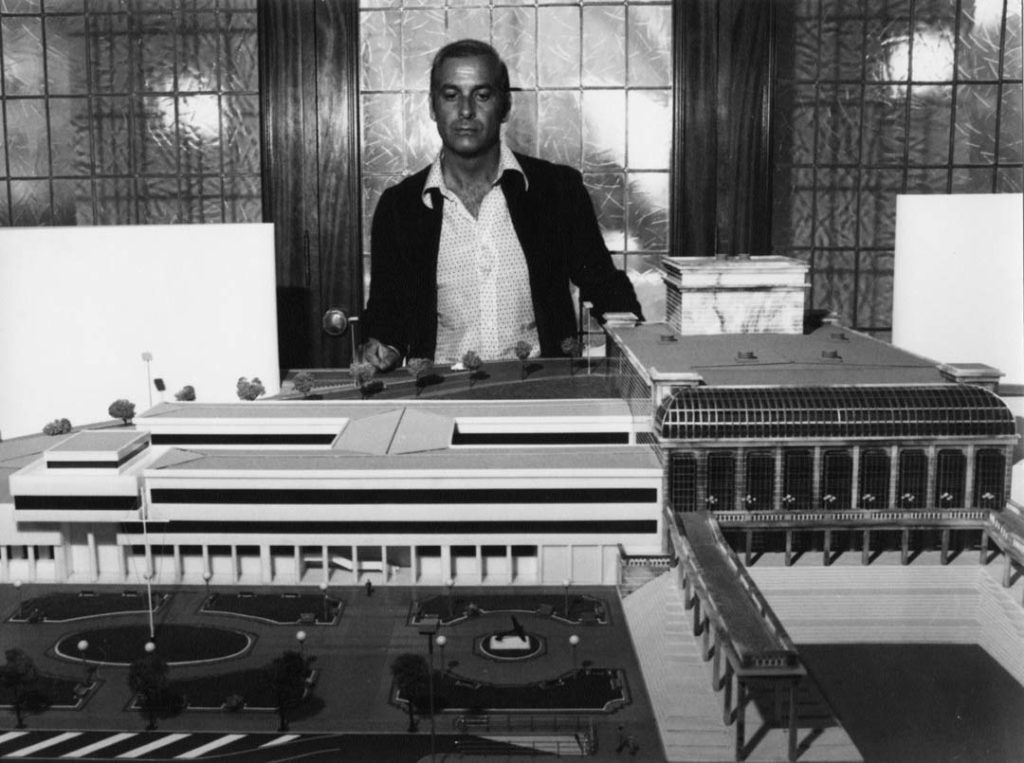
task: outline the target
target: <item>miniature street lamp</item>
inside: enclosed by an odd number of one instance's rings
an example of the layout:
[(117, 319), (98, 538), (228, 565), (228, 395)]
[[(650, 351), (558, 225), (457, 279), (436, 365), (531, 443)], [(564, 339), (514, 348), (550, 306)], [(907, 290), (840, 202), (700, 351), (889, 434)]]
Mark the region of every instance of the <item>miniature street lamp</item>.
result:
[(148, 654), (152, 654), (156, 649), (156, 644), (152, 641), (147, 641), (144, 647), (144, 651)]
[(434, 705), (434, 638), (440, 626), (440, 618), (436, 615), (427, 615), (420, 620), (419, 633), (427, 637), (429, 661), (428, 672), (428, 696), (430, 719), (431, 761), (435, 760), (436, 741), (435, 730)]
[(453, 578), (449, 578), (444, 582), (447, 587), (448, 609), (449, 619), (454, 619), (454, 614), (453, 589), (455, 582)]
[(444, 648), (447, 642), (447, 637), (444, 635), (438, 635), (435, 640), (440, 650), (440, 660), (443, 668), (445, 668)]
[(23, 586), (22, 580), (18, 579), (13, 581), (13, 585), (18, 595), (18, 601), (17, 618), (20, 619), (23, 617), (22, 590), (22, 584)]
[(304, 645), (307, 635), (305, 631), (299, 630), (296, 634), (296, 640), (298, 641), (300, 650), (300, 654), (304, 659)]
[(568, 640), (572, 651), (572, 657), (573, 671), (577, 671), (577, 648), (580, 642), (579, 636), (575, 634), (570, 635)]
[(328, 583), (325, 581), (318, 584), (323, 598), (323, 619), (325, 623), (329, 621), (328, 590)]
[(569, 588), (572, 582), (570, 579), (566, 578), (562, 582), (564, 590), (564, 615), (567, 620), (570, 619), (569, 606)]
[(212, 572), (208, 570), (203, 573), (202, 577), (204, 582), (205, 588), (205, 593), (207, 598), (209, 598), (209, 585), (212, 578)]
[(89, 643), (86, 639), (82, 639), (77, 643), (77, 647), (81, 659), (85, 665), (85, 677), (83, 682), (83, 686), (87, 686), (91, 683), (90, 678), (90, 671), (86, 655), (86, 653), (89, 647)]

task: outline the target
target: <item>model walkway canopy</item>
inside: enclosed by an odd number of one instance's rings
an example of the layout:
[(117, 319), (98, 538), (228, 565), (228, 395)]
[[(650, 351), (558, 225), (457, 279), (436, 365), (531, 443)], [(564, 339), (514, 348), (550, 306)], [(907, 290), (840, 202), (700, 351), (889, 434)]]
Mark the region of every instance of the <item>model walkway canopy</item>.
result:
[(1015, 435), (1014, 415), (997, 396), (983, 388), (967, 384), (937, 384), (900, 386), (764, 387), (694, 387), (678, 389), (663, 400), (655, 416), (656, 430), (663, 440), (813, 438), (828, 438), (987, 437)]

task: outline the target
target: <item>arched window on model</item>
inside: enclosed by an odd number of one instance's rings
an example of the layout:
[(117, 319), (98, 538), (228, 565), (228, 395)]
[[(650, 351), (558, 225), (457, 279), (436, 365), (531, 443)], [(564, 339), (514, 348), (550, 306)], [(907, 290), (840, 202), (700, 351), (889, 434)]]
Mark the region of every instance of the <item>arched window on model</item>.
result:
[(706, 508), (710, 510), (731, 511), (735, 509), (735, 479), (736, 473), (735, 456), (733, 452), (713, 451), (707, 455), (707, 485)]
[(901, 508), (920, 508), (924, 506), (927, 484), (928, 463), (926, 453), (922, 450), (906, 450), (899, 453), (899, 471), (897, 493), (897, 506)]
[(773, 509), (773, 498), (775, 478), (775, 458), (773, 453), (766, 451), (749, 453), (746, 462), (746, 489), (741, 501), (748, 511)]
[(935, 496), (936, 507), (943, 508), (963, 507), (965, 502), (966, 457), (961, 450), (945, 449), (938, 452), (937, 461)]
[(997, 509), (1002, 508), (1004, 501), (1005, 475), (1006, 466), (1003, 452), (993, 449), (982, 449), (977, 452), (975, 462), (974, 506), (979, 508), (990, 509)]
[(881, 449), (869, 449), (862, 451), (860, 460), (859, 491), (858, 507), (864, 509), (885, 509), (889, 507), (890, 461), (888, 453)]
[(852, 457), (849, 451), (843, 450), (828, 450), (823, 453), (822, 468), (821, 507), (827, 509), (839, 510), (851, 508), (852, 498)]

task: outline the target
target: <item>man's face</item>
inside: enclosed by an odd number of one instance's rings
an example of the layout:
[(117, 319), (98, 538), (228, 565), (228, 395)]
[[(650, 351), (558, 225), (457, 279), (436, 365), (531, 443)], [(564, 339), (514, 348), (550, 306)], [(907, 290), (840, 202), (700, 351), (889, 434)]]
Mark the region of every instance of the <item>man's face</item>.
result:
[(500, 137), (500, 126), (507, 118), (504, 100), (507, 96), (498, 90), (498, 67), (487, 58), (474, 56), (462, 58), (449, 58), (442, 62), (439, 74), (437, 90), (431, 95), (431, 118), (435, 121), (446, 152), (467, 158), (473, 158), (484, 154), (498, 144)]

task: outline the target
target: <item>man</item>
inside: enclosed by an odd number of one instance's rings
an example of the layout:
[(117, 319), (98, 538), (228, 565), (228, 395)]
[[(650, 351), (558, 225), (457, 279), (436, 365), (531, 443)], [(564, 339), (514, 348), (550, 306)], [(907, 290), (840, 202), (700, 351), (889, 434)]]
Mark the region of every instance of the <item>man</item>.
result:
[(491, 45), (475, 40), (459, 40), (438, 51), (431, 68), (430, 110), (443, 146), (434, 164), (383, 192), (372, 223), (372, 279), (364, 323), (368, 339), (362, 358), (384, 372), (398, 366), (404, 357), (423, 357), (439, 362), (458, 362), (469, 349), (485, 360), (515, 357), (516, 343), (527, 342), (542, 356), (560, 356), (562, 342), (577, 332), (569, 281), (580, 287), (581, 299), (592, 301), (597, 315), (610, 311), (642, 314), (630, 281), (612, 263), (581, 176), (576, 170), (512, 152), (501, 140), (501, 125), (507, 120), (511, 104), (508, 69)]

